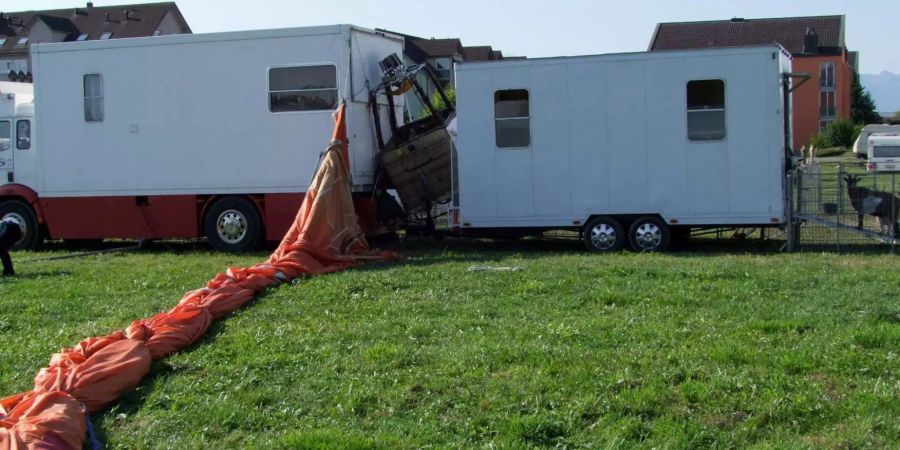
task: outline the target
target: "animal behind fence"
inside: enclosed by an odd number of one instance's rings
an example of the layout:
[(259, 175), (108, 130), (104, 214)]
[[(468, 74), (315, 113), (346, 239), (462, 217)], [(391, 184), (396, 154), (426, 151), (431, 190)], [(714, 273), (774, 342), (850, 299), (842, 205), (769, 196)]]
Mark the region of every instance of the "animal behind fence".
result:
[(859, 230), (863, 228), (864, 215), (868, 214), (875, 217), (883, 234), (898, 237), (900, 233), (898, 229), (898, 210), (900, 210), (900, 199), (892, 193), (878, 191), (859, 186), (860, 177), (848, 174), (843, 177), (847, 187), (847, 192), (852, 206), (857, 213)]

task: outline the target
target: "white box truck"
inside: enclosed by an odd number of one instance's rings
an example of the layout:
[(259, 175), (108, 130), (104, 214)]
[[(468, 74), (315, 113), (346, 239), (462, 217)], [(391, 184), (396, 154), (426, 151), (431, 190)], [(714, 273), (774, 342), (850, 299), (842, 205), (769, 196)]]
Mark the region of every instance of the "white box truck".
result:
[(790, 56), (778, 46), (659, 52), (462, 63), (456, 67), (457, 118), (457, 198), (451, 213), (452, 223), (464, 232), (499, 230), (528, 232), (553, 229), (580, 230), (589, 250), (616, 251), (628, 243), (637, 250), (659, 250), (690, 228), (721, 226), (782, 226), (786, 221), (785, 171), (790, 158)]
[[(355, 191), (369, 191), (374, 182), (376, 146), (369, 109), (368, 86), (377, 84), (381, 78), (378, 62), (389, 55), (402, 52), (402, 38), (349, 25), (44, 44), (32, 46), (35, 90), (33, 141), (29, 149), (15, 153), (15, 167), (0, 168), (0, 215), (23, 214), (29, 229), (20, 247), (36, 246), (44, 237), (70, 239), (207, 237), (214, 248), (239, 251), (252, 248), (262, 239), (279, 240), (293, 219), (333, 127), (332, 111), (345, 100), (349, 142), (349, 171)], [(388, 105), (378, 104), (378, 111), (387, 114)], [(402, 98), (394, 107), (402, 111)]]

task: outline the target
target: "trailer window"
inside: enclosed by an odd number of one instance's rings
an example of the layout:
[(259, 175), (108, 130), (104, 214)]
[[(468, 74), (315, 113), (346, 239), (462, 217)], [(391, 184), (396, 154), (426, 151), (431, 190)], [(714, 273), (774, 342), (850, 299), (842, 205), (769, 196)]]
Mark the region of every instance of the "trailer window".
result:
[(271, 112), (311, 111), (322, 110), (332, 110), (336, 108), (338, 101), (338, 96), (336, 67), (332, 65), (323, 65), (319, 66), (307, 66), (271, 68), (269, 72), (269, 107)]
[(11, 140), (10, 141), (11, 133), (11, 125), (9, 121), (0, 121), (0, 151), (4, 151), (9, 149)]
[(16, 126), (16, 135), (17, 149), (21, 150), (25, 150), (30, 149), (31, 145), (31, 126), (29, 120), (18, 120)]
[(873, 157), (884, 158), (900, 158), (900, 146), (874, 146), (873, 149)]
[(85, 121), (90, 122), (102, 122), (104, 118), (102, 78), (99, 74), (87, 74), (83, 76), (84, 98), (84, 113)]
[(712, 141), (725, 139), (726, 133), (725, 94), (725, 85), (723, 80), (696, 80), (687, 82), (687, 117), (688, 139), (692, 141)]
[(496, 145), (502, 148), (526, 147), (530, 145), (529, 92), (523, 89), (496, 91), (494, 96), (495, 112), (495, 123)]

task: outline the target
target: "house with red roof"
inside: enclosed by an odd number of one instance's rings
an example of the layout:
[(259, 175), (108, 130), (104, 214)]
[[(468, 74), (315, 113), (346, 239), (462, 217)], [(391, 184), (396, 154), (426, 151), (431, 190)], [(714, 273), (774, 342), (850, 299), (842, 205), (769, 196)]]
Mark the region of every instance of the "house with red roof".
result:
[(85, 6), (62, 9), (14, 12), (0, 12), (0, 72), (12, 74), (30, 74), (29, 48), (32, 44), (60, 42), (98, 40), (192, 33), (175, 2), (168, 2), (120, 5), (112, 6), (94, 6), (92, 2), (87, 2)]
[(837, 118), (850, 118), (852, 77), (856, 70), (859, 53), (848, 51), (845, 41), (845, 17), (841, 15), (824, 16), (751, 19), (735, 18), (728, 20), (689, 22), (659, 23), (650, 42), (649, 51), (659, 51), (689, 49), (754, 46), (779, 44), (792, 55), (792, 72), (811, 74), (811, 79), (793, 91), (793, 146), (798, 149), (809, 142), (811, 137)]

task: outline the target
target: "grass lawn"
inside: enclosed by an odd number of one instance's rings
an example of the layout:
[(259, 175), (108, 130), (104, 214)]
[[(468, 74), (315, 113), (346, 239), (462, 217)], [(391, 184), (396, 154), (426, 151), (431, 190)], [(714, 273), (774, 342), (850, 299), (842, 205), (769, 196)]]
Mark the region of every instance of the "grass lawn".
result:
[[(614, 448), (637, 446), (667, 448), (898, 448), (900, 435), (900, 259), (895, 255), (848, 255), (749, 253), (728, 248), (711, 253), (589, 255), (575, 245), (542, 242), (488, 243), (446, 241), (410, 243), (403, 261), (365, 266), (276, 288), (211, 328), (206, 337), (189, 349), (157, 363), (141, 387), (92, 420), (109, 448), (394, 448), (529, 447)], [(184, 291), (198, 287), (227, 265), (246, 265), (264, 259), (264, 253), (237, 256), (210, 253), (190, 245), (167, 250), (58, 261), (25, 262), (56, 253), (19, 253), (19, 277), (0, 282), (0, 397), (27, 389), (52, 352), (88, 336), (104, 334), (175, 304)], [(519, 266), (516, 272), (468, 271), (472, 265)]]

